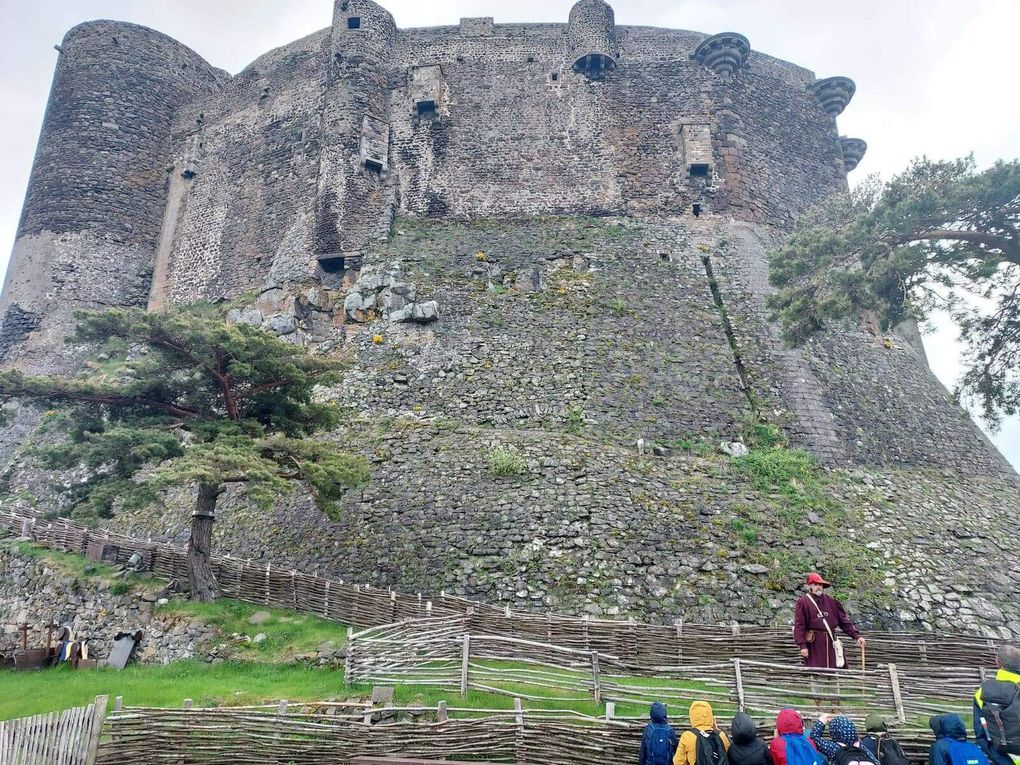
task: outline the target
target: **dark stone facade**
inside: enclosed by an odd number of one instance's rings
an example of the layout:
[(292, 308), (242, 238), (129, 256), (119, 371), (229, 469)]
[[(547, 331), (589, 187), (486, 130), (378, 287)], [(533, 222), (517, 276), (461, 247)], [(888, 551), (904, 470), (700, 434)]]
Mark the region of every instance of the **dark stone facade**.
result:
[[(358, 415), (331, 436), (373, 459), (373, 481), (327, 522), (302, 494), (264, 518), (232, 499), (220, 527), (222, 549), (387, 584), (594, 613), (730, 618), (738, 611), (765, 621), (785, 612), (759, 556), (786, 546), (810, 564), (826, 563), (805, 518), (761, 520), (761, 549), (732, 549), (733, 525), (776, 505), (722, 458), (640, 455), (638, 445), (700, 444), (710, 450), (739, 437), (748, 418), (763, 414), (824, 462), (859, 556), (883, 583), (867, 614), (874, 623), (921, 622), (927, 629), (949, 619), (1020, 635), (1016, 574), (995, 576), (972, 560), (995, 560), (1016, 521), (1016, 476), (904, 340), (843, 327), (799, 350), (786, 346), (766, 313), (766, 252), (808, 205), (846, 187), (846, 172), (863, 157), (864, 141), (839, 138), (835, 118), (853, 96), (854, 84), (843, 76), (816, 83), (813, 73), (751, 49), (745, 37), (619, 25), (603, 0), (579, 0), (565, 24), (497, 24), (489, 18), (464, 19), (459, 26), (399, 30), (388, 12), (370, 0), (336, 0), (332, 26), (266, 54), (232, 78), (157, 31), (99, 21), (72, 29), (63, 45), (0, 310), (0, 359), (33, 370), (72, 370), (80, 352), (63, 344), (75, 307), (215, 300), (257, 293), (234, 317), (328, 352), (342, 344), (357, 362), (331, 397)], [(492, 480), (486, 454), (504, 446), (518, 450), (529, 467), (520, 480)], [(160, 536), (180, 530), (144, 513), (119, 522)], [(889, 606), (898, 599), (921, 604), (907, 615)], [(991, 580), (993, 603), (976, 595)], [(34, 423), (23, 413), (18, 438)]]

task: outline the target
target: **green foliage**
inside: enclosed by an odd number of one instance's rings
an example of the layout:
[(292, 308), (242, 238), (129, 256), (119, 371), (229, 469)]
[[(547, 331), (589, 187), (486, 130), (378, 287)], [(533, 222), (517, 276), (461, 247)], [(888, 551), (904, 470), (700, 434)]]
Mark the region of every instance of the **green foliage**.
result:
[[(165, 616), (181, 615), (216, 628), (230, 647), (230, 656), (234, 659), (256, 659), (260, 661), (289, 661), (296, 655), (314, 653), (319, 645), (331, 640), (336, 648), (343, 646), (346, 640), (346, 626), (309, 615), (224, 598), (208, 603), (174, 599), (164, 605), (155, 607), (158, 615)], [(242, 635), (250, 638), (261, 633), (266, 638), (257, 643), (243, 639)], [(257, 611), (267, 615), (265, 619), (259, 619), (257, 624), (252, 624), (252, 617)], [(233, 643), (235, 634), (240, 637)]]
[(585, 422), (585, 414), (582, 407), (572, 405), (567, 408), (566, 421), (566, 427), (567, 431), (575, 435), (579, 435), (583, 430)]
[(88, 372), (76, 378), (29, 376), (15, 370), (0, 372), (0, 403), (15, 400), (55, 409), (45, 419), (45, 429), (62, 437), (30, 451), (44, 467), (60, 470), (84, 467), (89, 478), (71, 488), (68, 496), (75, 516), (108, 517), (115, 502), (131, 508), (152, 502), (159, 489), (172, 485), (244, 483), (250, 497), (263, 506), (288, 490), (295, 479), (309, 482), (321, 507), (331, 507), (346, 489), (368, 480), (367, 461), (343, 452), (326, 441), (303, 438), (338, 423), (342, 412), (314, 399), (316, 385), (338, 381), (343, 365), (332, 359), (311, 355), (305, 349), (252, 326), (225, 322), (221, 310), (207, 305), (193, 305), (155, 314), (132, 308), (77, 312), (77, 330), (69, 342), (105, 349), (112, 355), (131, 347), (145, 349), (133, 361), (122, 360), (116, 383)]
[(628, 305), (627, 301), (621, 298), (614, 298), (609, 303), (610, 308), (617, 317), (624, 317), (628, 312), (629, 305)]
[(494, 475), (504, 477), (524, 475), (528, 470), (527, 463), (523, 455), (515, 447), (496, 447), (488, 455), (490, 470)]
[(772, 449), (753, 449), (746, 455), (734, 460), (752, 479), (758, 488), (767, 490), (800, 491), (792, 483), (796, 481), (803, 482), (813, 477), (818, 462), (803, 449), (770, 448)]
[(935, 310), (946, 310), (962, 331), (965, 371), (956, 388), (958, 398), (974, 401), (990, 424), (1020, 411), (1020, 262), (1020, 161), (999, 162), (979, 172), (972, 157), (951, 161), (917, 160), (883, 186), (874, 177), (850, 194), (837, 195), (803, 216), (785, 244), (770, 254), (770, 281), (779, 289), (769, 302), (793, 342), (802, 342), (833, 321), (870, 317), (884, 332), (911, 318), (924, 322)]
[(668, 447), (682, 451), (691, 453), (697, 456), (704, 457), (711, 455), (714, 451), (713, 446), (700, 435), (678, 437), (666, 443)]
[(108, 591), (112, 594), (117, 595), (122, 595), (130, 592), (132, 588), (131, 583), (125, 580), (121, 580), (111, 584)]
[(751, 414), (738, 423), (743, 441), (751, 449), (774, 449), (787, 446), (789, 442), (788, 438), (784, 431), (775, 424), (764, 420), (756, 414)]

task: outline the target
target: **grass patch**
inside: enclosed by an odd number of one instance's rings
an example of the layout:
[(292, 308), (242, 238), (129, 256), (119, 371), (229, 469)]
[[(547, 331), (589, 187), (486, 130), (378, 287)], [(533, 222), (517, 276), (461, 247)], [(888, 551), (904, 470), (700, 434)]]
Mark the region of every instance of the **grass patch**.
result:
[(523, 475), (528, 470), (526, 461), (523, 455), (514, 447), (497, 447), (490, 451), (488, 456), (490, 471), (497, 476), (506, 477)]
[[(212, 603), (176, 600), (155, 609), (159, 615), (183, 615), (216, 628), (222, 633), (224, 641), (234, 647), (234, 658), (274, 662), (288, 661), (297, 655), (312, 653), (321, 644), (331, 640), (338, 649), (346, 642), (346, 626), (312, 616), (279, 609), (268, 608), (232, 599), (220, 599)], [(265, 639), (257, 643), (244, 640), (233, 641), (233, 634), (254, 638), (258, 634), (266, 635)], [(260, 613), (259, 624), (253, 624), (251, 620), (256, 613)]]
[[(212, 664), (191, 660), (162, 665), (131, 665), (122, 671), (106, 669), (74, 671), (65, 666), (38, 672), (0, 672), (0, 719), (9, 719), (86, 705), (98, 695), (123, 696), (125, 705), (180, 708), (185, 698), (191, 698), (195, 707), (224, 707), (274, 703), (284, 698), (292, 702), (331, 700), (365, 700), (371, 693), (370, 685), (344, 683), (342, 671), (307, 667), (301, 665), (235, 661)], [(508, 689), (508, 695), (471, 690), (462, 698), (456, 689), (410, 684), (395, 685), (395, 704), (433, 707), (445, 699), (451, 706), (512, 710), (514, 691), (537, 697), (523, 701), (525, 709), (568, 709), (590, 715), (604, 715), (604, 707), (589, 699), (562, 701), (553, 697), (571, 692), (532, 684), (522, 685), (494, 680), (491, 685)], [(625, 686), (647, 689), (662, 688), (663, 698), (682, 699), (682, 710), (704, 690), (712, 687), (698, 682), (643, 677), (611, 678)], [(617, 715), (646, 715), (647, 704), (617, 703)], [(488, 669), (531, 667), (520, 662), (483, 662)], [(563, 671), (563, 676), (581, 674)]]
[(585, 414), (583, 408), (579, 406), (570, 406), (567, 408), (566, 421), (566, 430), (573, 435), (579, 435), (583, 430), (585, 423)]

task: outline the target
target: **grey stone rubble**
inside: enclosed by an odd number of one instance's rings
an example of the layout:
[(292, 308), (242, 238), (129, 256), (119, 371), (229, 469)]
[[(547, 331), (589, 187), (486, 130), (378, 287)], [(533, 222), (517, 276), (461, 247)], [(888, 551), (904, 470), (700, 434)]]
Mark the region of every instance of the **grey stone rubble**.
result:
[(9, 650), (20, 644), (20, 624), (30, 624), (30, 645), (41, 646), (45, 640), (45, 631), (40, 629), (44, 624), (69, 625), (76, 638), (88, 638), (90, 658), (106, 659), (116, 633), (142, 631), (143, 639), (135, 653), (135, 661), (150, 664), (164, 664), (182, 659), (212, 658), (210, 643), (218, 636), (215, 630), (191, 618), (173, 614), (161, 614), (155, 608), (160, 601), (166, 603), (166, 595), (159, 591), (158, 584), (138, 585), (130, 592), (119, 594), (111, 592), (109, 583), (98, 578), (73, 575), (37, 557), (23, 554), (12, 548), (0, 545), (0, 645)]

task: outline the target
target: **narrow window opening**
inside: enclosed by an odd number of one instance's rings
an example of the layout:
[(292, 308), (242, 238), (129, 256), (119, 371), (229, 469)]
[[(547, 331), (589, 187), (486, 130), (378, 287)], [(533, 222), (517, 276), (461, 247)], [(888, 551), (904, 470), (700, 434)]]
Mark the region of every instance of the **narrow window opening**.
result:
[(529, 56), (527, 59), (527, 63), (534, 63), (535, 60), (533, 56)]
[(370, 172), (376, 174), (381, 174), (383, 167), (381, 162), (377, 160), (371, 159), (366, 159), (364, 163), (365, 169)]
[(693, 215), (696, 217), (700, 216), (702, 211), (702, 207), (701, 203), (695, 202), (697, 203), (693, 203), (692, 208)]
[(424, 101), (420, 101), (416, 103), (416, 110), (419, 117), (434, 117), (437, 111), (436, 102), (433, 100), (426, 100)]
[(360, 17), (352, 17), (354, 16), (348, 18), (347, 23), (347, 28), (352, 30), (361, 28), (361, 21)]
[(556, 81), (558, 81), (558, 73), (554, 72), (552, 73), (551, 74), (551, 80), (555, 82)]
[(325, 274), (337, 274), (342, 273), (345, 269), (345, 258), (341, 256), (331, 256), (327, 257), (320, 257), (318, 262)]
[(690, 164), (690, 177), (707, 177), (709, 173), (709, 165), (706, 163)]
[(458, 56), (457, 55), (456, 60), (458, 63), (463, 63), (465, 60), (463, 56)]

